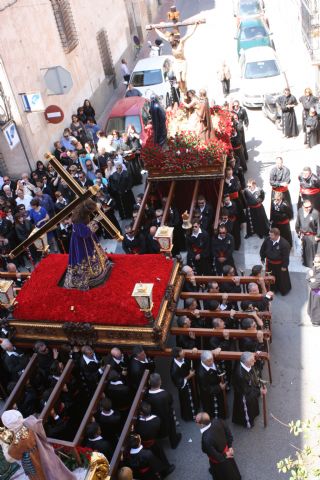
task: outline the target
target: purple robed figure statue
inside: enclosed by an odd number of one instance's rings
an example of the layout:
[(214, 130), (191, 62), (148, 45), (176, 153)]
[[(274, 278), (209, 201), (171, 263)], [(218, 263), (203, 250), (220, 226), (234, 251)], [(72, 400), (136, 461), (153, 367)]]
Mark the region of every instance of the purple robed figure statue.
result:
[(94, 200), (88, 199), (79, 206), (75, 208), (72, 218), (72, 234), (70, 243), (68, 265), (64, 281), (64, 287), (70, 289), (87, 290), (100, 284), (106, 279), (110, 271), (111, 263), (100, 245), (96, 236), (89, 226), (90, 220), (90, 214), (95, 210), (96, 206)]

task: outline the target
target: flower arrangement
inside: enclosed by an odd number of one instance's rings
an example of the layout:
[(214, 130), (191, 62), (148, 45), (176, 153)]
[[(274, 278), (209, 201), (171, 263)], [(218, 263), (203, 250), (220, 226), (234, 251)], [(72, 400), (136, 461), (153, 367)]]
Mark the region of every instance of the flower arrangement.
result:
[(213, 138), (206, 142), (202, 141), (195, 131), (184, 129), (188, 126), (184, 118), (183, 111), (178, 110), (175, 114), (171, 111), (167, 112), (167, 125), (168, 137), (166, 146), (163, 148), (153, 143), (153, 133), (151, 128), (145, 145), (142, 151), (142, 157), (145, 167), (151, 175), (159, 173), (164, 174), (194, 173), (200, 170), (206, 170), (214, 172), (221, 172), (221, 166), (225, 156), (231, 149), (230, 137), (232, 132), (232, 125), (230, 112), (223, 110), (219, 106), (215, 106), (210, 109), (214, 133)]
[[(53, 445), (56, 453), (62, 461), (67, 468), (71, 471), (76, 470), (79, 466), (78, 462), (75, 455), (74, 449), (66, 446), (62, 446), (58, 444)], [(93, 451), (91, 448), (78, 446), (75, 448), (80, 457), (81, 463), (81, 468), (87, 469), (89, 465), (91, 456)]]

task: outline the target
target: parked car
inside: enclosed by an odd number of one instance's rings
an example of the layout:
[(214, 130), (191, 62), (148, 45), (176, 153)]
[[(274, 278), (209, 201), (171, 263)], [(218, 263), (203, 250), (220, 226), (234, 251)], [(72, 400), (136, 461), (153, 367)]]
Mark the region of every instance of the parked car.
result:
[(288, 86), (286, 77), (284, 73), (281, 69), (275, 51), (270, 47), (264, 46), (251, 48), (243, 51), (239, 60), (241, 79), (241, 91), (243, 104), (249, 107), (262, 107), (265, 95), (279, 96), (283, 94), (283, 90)]
[(242, 20), (238, 28), (236, 37), (235, 38), (237, 41), (237, 47), (238, 55), (240, 55), (243, 50), (249, 49), (255, 47), (264, 46), (268, 46), (274, 48), (273, 42), (271, 38), (271, 34), (265, 21), (261, 18), (249, 18)]
[(267, 21), (265, 17), (264, 2), (263, 0), (234, 0), (234, 15), (237, 19), (237, 24), (239, 25), (241, 21), (247, 18), (263, 18)]
[(140, 97), (130, 97), (118, 100), (114, 105), (107, 119), (105, 126), (105, 130), (107, 134), (112, 132), (114, 130), (124, 133), (130, 124), (134, 126), (136, 131), (140, 136), (140, 138), (143, 146), (146, 140), (146, 135), (145, 128), (150, 120), (149, 107), (149, 102), (146, 98)]
[(142, 96), (149, 99), (152, 94), (154, 94), (161, 98), (162, 96), (163, 103), (166, 108), (169, 104), (170, 94), (170, 84), (168, 75), (172, 69), (173, 57), (169, 55), (162, 55), (160, 56), (153, 56), (138, 61), (130, 77), (130, 83), (141, 92)]

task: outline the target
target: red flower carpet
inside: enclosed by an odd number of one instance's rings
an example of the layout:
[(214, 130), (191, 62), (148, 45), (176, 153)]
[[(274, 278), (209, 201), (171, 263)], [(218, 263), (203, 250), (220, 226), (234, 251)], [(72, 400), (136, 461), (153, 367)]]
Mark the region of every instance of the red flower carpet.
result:
[[(108, 255), (114, 264), (111, 273), (107, 281), (102, 285), (85, 292), (74, 290), (70, 290), (57, 286), (67, 267), (68, 255), (56, 254), (51, 254), (42, 260), (33, 272), (30, 279), (23, 286), (17, 297), (18, 304), (14, 311), (14, 318), (19, 320), (63, 322), (86, 322), (110, 325), (148, 325), (147, 321), (131, 295), (135, 284), (139, 282), (148, 283), (154, 283), (153, 292), (153, 316), (157, 316), (164, 293), (172, 271), (173, 261), (160, 255)], [(73, 305), (74, 311), (70, 310)]]

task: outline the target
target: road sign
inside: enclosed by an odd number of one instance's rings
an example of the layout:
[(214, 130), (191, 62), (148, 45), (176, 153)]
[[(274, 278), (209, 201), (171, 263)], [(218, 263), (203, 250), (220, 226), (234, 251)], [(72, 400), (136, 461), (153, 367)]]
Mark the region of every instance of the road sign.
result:
[(48, 123), (57, 124), (62, 122), (64, 118), (64, 113), (60, 107), (55, 105), (49, 105), (45, 110), (44, 114), (46, 119)]
[(44, 111), (45, 108), (43, 102), (42, 98), (41, 93), (37, 92), (33, 93), (28, 93), (21, 94), (22, 99), (24, 107), (25, 112), (31, 112)]
[(18, 134), (16, 126), (14, 122), (10, 122), (3, 130), (3, 133), (9, 146), (11, 150), (15, 148), (20, 142), (19, 134)]
[(44, 75), (44, 80), (47, 87), (49, 91), (48, 94), (53, 95), (65, 94), (69, 92), (72, 88), (73, 84), (72, 78), (70, 72), (64, 68), (60, 66), (54, 67), (49, 67)]

